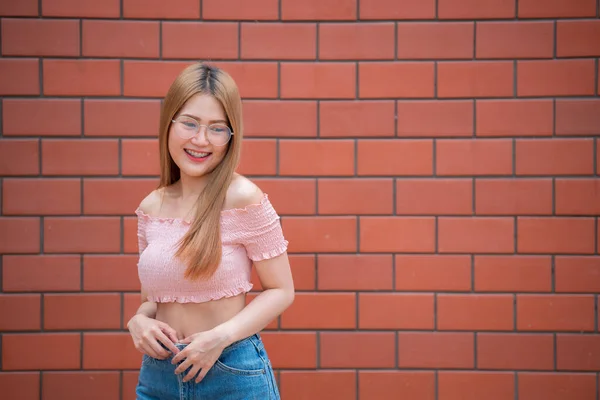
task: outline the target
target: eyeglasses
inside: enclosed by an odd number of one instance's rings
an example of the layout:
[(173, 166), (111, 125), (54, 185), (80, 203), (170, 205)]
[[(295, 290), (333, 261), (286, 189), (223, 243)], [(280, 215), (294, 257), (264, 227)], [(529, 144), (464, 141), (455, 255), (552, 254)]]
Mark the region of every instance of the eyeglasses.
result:
[(228, 143), (233, 133), (227, 125), (218, 123), (209, 125), (203, 125), (193, 118), (185, 116), (180, 116), (171, 121), (176, 124), (175, 126), (175, 131), (180, 138), (188, 140), (192, 138), (198, 134), (202, 126), (206, 127), (205, 134), (206, 139), (213, 145), (218, 146), (223, 146)]

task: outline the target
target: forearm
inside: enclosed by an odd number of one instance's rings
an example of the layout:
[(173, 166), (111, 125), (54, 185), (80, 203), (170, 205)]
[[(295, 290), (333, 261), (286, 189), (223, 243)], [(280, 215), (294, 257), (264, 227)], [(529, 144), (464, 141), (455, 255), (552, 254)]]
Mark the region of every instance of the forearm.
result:
[(260, 331), (281, 314), (286, 309), (290, 306), (294, 298), (294, 289), (274, 288), (265, 290), (256, 297), (241, 311), (235, 316), (226, 322), (216, 327), (215, 330), (222, 334), (225, 338), (227, 345), (252, 335)]
[(136, 315), (140, 314), (146, 316), (150, 318), (155, 318), (157, 309), (157, 304), (154, 302), (146, 301), (141, 304), (136, 313)]

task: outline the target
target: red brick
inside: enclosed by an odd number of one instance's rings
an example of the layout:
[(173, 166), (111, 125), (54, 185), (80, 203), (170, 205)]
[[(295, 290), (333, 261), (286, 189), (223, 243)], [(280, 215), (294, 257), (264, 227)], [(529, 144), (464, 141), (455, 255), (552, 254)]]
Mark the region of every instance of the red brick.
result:
[(317, 329), (321, 330), (334, 329), (352, 329), (356, 328), (356, 298), (354, 293), (296, 293), (294, 302), (289, 308), (285, 310), (281, 317), (281, 329)]
[(22, 56), (68, 56), (75, 57), (80, 55), (79, 30), (79, 21), (75, 20), (28, 19), (2, 19), (2, 53), (5, 57), (7, 55)]
[(141, 304), (141, 297), (139, 292), (135, 293), (123, 293), (123, 316), (122, 324), (125, 328), (129, 321), (137, 312)]
[(392, 368), (395, 364), (395, 337), (394, 333), (374, 332), (345, 332), (341, 333), (320, 333), (320, 368)]
[(4, 215), (30, 215), (75, 214), (81, 214), (81, 187), (79, 179), (34, 179), (5, 179), (3, 184), (2, 197), (2, 211)]
[(0, 236), (2, 239), (0, 242), (0, 254), (13, 253), (39, 253), (40, 249), (40, 219), (32, 217), (0, 217)]
[(84, 397), (88, 400), (115, 400), (119, 399), (120, 383), (120, 374), (118, 371), (89, 373), (80, 371), (74, 372), (54, 372), (44, 373), (42, 378), (43, 398), (49, 400), (62, 400), (77, 397)]
[[(472, 136), (473, 132), (473, 102), (461, 100), (456, 101), (450, 100), (439, 101), (435, 100), (427, 100), (423, 101), (399, 101), (397, 107), (398, 136), (421, 136), (432, 137), (430, 136), (441, 137)], [(431, 118), (432, 114), (437, 117)]]
[(65, 99), (12, 99), (8, 98), (3, 100), (3, 135), (8, 136), (18, 135), (29, 136), (77, 136), (81, 135), (81, 104), (80, 100)]
[(512, 162), (513, 153), (511, 140), (507, 139), (465, 139), (451, 140), (442, 139), (437, 141), (436, 153), (437, 157), (437, 175), (448, 175), (474, 176), (484, 175), (509, 175), (513, 173)]
[[(0, 375), (0, 386), (2, 389), (3, 394), (9, 398), (24, 400), (40, 400), (40, 372), (2, 372)], [(3, 10), (3, 6), (13, 4), (7, 2), (0, 5), (0, 15)], [(16, 3), (20, 5), (22, 3)]]
[(289, 214), (298, 215), (312, 215), (316, 213), (316, 184), (315, 179), (304, 179), (300, 178), (286, 179), (278, 178), (274, 179), (267, 178), (263, 179), (252, 179), (252, 181), (260, 187), (264, 192), (268, 194), (270, 200), (277, 212), (281, 215)]
[(439, 178), (437, 179), (402, 179), (396, 181), (396, 213), (400, 214), (423, 215), (436, 215), (440, 214), (451, 215), (471, 215), (472, 211), (473, 185), (471, 180), (463, 179), (453, 179)]
[[(356, 252), (357, 248), (356, 237), (357, 223), (355, 217), (334, 216), (330, 217), (282, 217), (282, 225), (287, 239), (290, 243), (289, 248), (289, 252)], [(308, 232), (312, 233), (309, 235), (305, 234)]]
[(566, 373), (544, 373), (518, 372), (519, 386), (518, 396), (520, 400), (534, 400), (538, 399), (557, 400), (569, 400), (573, 399), (584, 400), (596, 400), (596, 374)]
[(34, 175), (38, 175), (40, 170), (39, 161), (40, 161), (39, 152), (39, 141), (36, 139), (12, 139), (0, 139), (0, 175), (7, 176)]
[(510, 178), (491, 179), (479, 178), (475, 180), (475, 206), (476, 214), (481, 215), (536, 215), (552, 214), (552, 200), (553, 194), (552, 181), (548, 179)]
[(573, 139), (556, 138), (552, 139), (516, 139), (516, 171), (517, 175), (554, 175), (593, 174), (593, 143), (592, 139)]
[(378, 290), (391, 290), (393, 283), (392, 277), (393, 271), (391, 255), (375, 255), (359, 254), (353, 255), (331, 254), (318, 254), (318, 291), (335, 290), (363, 291)]
[(476, 255), (474, 259), (474, 289), (478, 292), (550, 292), (552, 284), (551, 261), (550, 256), (520, 256), (516, 255), (498, 256), (484, 256)]
[(514, 400), (515, 382), (515, 373), (509, 372), (473, 371), (440, 371), (438, 377), (438, 391), (440, 399), (478, 400), (482, 398), (493, 400)]
[(403, 368), (460, 368), (462, 369), (474, 367), (474, 333), (450, 332), (398, 332), (398, 367)]
[(184, 58), (205, 59), (209, 58), (228, 59), (237, 59), (239, 46), (238, 39), (238, 24), (231, 22), (162, 22), (162, 57), (167, 58)]
[(320, 137), (370, 137), (377, 136), (388, 137), (395, 136), (395, 129), (394, 124), (395, 116), (395, 109), (394, 102), (390, 101), (330, 101), (320, 103), (319, 108)]
[(517, 61), (517, 96), (555, 96), (584, 95), (594, 95), (595, 91), (595, 64), (593, 59), (574, 59), (572, 60), (564, 59), (558, 60), (539, 60)]
[(590, 371), (597, 372), (600, 368), (600, 335), (583, 335), (575, 334), (557, 334), (556, 338), (557, 348), (556, 353), (558, 370), (583, 371)]
[[(295, 101), (247, 100), (243, 102), (244, 122), (244, 137), (251, 137), (255, 136), (266, 137), (316, 137), (317, 127), (317, 105), (315, 101)], [(268, 119), (269, 123), (265, 123)]]
[(514, 0), (490, 0), (483, 2), (479, 0), (438, 0), (438, 15), (439, 19), (490, 19), (511, 18), (515, 17), (515, 4)]
[(471, 288), (471, 261), (469, 256), (465, 255), (409, 255), (395, 254), (395, 289), (401, 291), (469, 291)]
[(438, 221), (438, 248), (439, 252), (458, 253), (470, 252), (477, 253), (513, 253), (515, 248), (514, 237), (514, 220), (509, 217), (440, 217)]
[(536, 21), (532, 22), (524, 21), (512, 22), (482, 22), (477, 24), (477, 32), (476, 57), (485, 59), (496, 58), (504, 59), (509, 58), (552, 58), (554, 50), (554, 24), (550, 21)]
[(318, 180), (318, 206), (319, 214), (392, 214), (393, 208), (393, 183), (392, 179), (327, 179), (323, 178)]
[[(161, 0), (123, 0), (123, 18), (160, 19), (191, 19), (196, 20), (200, 18), (200, 3), (196, 0), (173, 0), (167, 3)], [(208, 2), (205, 0), (204, 3)]]
[(596, 293), (600, 292), (600, 279), (597, 278), (600, 276), (600, 259), (596, 256), (557, 256), (555, 259), (555, 292)]
[(514, 328), (513, 317), (513, 299), (512, 295), (501, 295), (489, 294), (484, 295), (468, 294), (463, 295), (453, 294), (439, 294), (437, 298), (437, 329), (442, 330), (475, 330), (482, 331), (493, 330), (498, 331), (511, 330)]
[(299, 368), (316, 368), (317, 362), (317, 342), (316, 333), (312, 332), (265, 332), (260, 334), (274, 369)]
[(291, 254), (289, 256), (291, 267), (291, 271), (293, 276), (295, 289), (298, 290), (316, 290), (316, 259), (315, 255)]
[(359, 383), (359, 399), (364, 400), (375, 400), (389, 397), (398, 398), (404, 397), (417, 400), (435, 400), (435, 376), (433, 371), (367, 371), (358, 371)]
[(552, 100), (478, 100), (476, 103), (476, 130), (477, 136), (483, 137), (524, 136), (551, 136), (553, 131), (554, 115)]
[(556, 135), (594, 135), (600, 132), (600, 100), (593, 99), (579, 100), (558, 99), (556, 102)]
[(244, 141), (242, 147), (242, 153), (239, 166), (237, 172), (246, 175), (275, 175), (277, 170), (277, 142), (273, 139), (250, 139)]
[(410, 139), (388, 140), (365, 140), (359, 140), (357, 148), (358, 157), (357, 173), (361, 176), (384, 175), (395, 175), (397, 176), (408, 175), (431, 176), (433, 172), (433, 140)]
[(383, 19), (387, 20), (394, 19), (431, 19), (435, 18), (435, 0), (360, 0), (360, 19)]
[(281, 98), (325, 99), (330, 98), (355, 98), (356, 92), (356, 67), (354, 63), (332, 62), (308, 63), (301, 63), (289, 62), (281, 64)]
[(214, 19), (239, 20), (250, 20), (254, 21), (263, 20), (275, 20), (279, 18), (279, 4), (278, 0), (257, 0), (250, 3), (244, 0), (202, 0), (202, 18), (208, 20)]
[(112, 18), (119, 17), (120, 13), (120, 0), (41, 0), (42, 4), (42, 16), (76, 17), (99, 18), (103, 17)]
[(593, 218), (561, 217), (519, 217), (517, 224), (518, 251), (528, 253), (568, 253), (591, 254), (594, 252), (594, 245), (595, 235)]
[(39, 0), (22, 0), (17, 2), (9, 1), (4, 2), (0, 3), (0, 15), (5, 16), (33, 16), (37, 17), (39, 13), (38, 8)]
[(359, 98), (432, 98), (434, 95), (434, 64), (431, 62), (361, 62), (359, 65)]
[(483, 369), (518, 370), (550, 370), (554, 369), (554, 360), (553, 335), (549, 334), (539, 334), (491, 333), (478, 333), (477, 340), (478, 368)]
[[(139, 97), (164, 97), (170, 86), (179, 73), (193, 62), (159, 61), (124, 61), (124, 95)], [(277, 81), (278, 75), (277, 64), (264, 62), (258, 63), (235, 63), (220, 62), (211, 64), (224, 70), (231, 75), (236, 82), (242, 97), (267, 98), (275, 98), (277, 94)]]
[(355, 20), (357, 17), (357, 9), (355, 0), (306, 0), (300, 3), (294, 0), (281, 0), (281, 19), (286, 20)]
[(556, 214), (581, 215), (600, 215), (600, 179), (596, 178), (584, 179), (565, 179), (557, 178), (555, 184), (555, 190)]
[(20, 58), (0, 58), (0, 95), (40, 95), (40, 84), (39, 63), (38, 59)]
[(159, 56), (159, 23), (151, 21), (123, 21), (115, 20), (111, 21), (85, 20), (82, 23), (82, 55), (89, 57), (105, 57), (150, 58)]
[(543, 18), (556, 17), (560, 18), (575, 17), (596, 17), (596, 5), (594, 0), (520, 0), (518, 4), (518, 17), (523, 18)]
[(71, 294), (67, 295), (59, 294), (47, 294), (44, 298), (44, 329), (51, 330), (92, 329), (119, 329), (121, 326), (120, 316), (121, 310), (121, 303), (120, 294)]
[(41, 303), (39, 294), (10, 295), (0, 294), (0, 313), (3, 317), (0, 321), (0, 331), (16, 331), (39, 330), (41, 326)]
[(591, 295), (564, 295), (549, 294), (545, 295), (517, 295), (517, 330), (526, 331), (575, 331), (579, 332), (595, 330), (594, 322), (595, 316), (595, 298)]
[[(142, 361), (142, 354), (135, 349), (132, 338), (129, 333), (122, 333), (84, 333), (83, 338), (83, 369), (99, 370), (112, 369), (139, 369)], [(105, 351), (110, 348), (113, 351)]]
[(397, 58), (402, 59), (472, 59), (474, 52), (474, 26), (473, 22), (403, 22), (397, 25)]
[[(395, 48), (395, 29), (393, 23), (375, 23), (364, 22), (360, 23), (324, 23), (319, 26), (319, 60), (343, 59), (345, 60), (366, 59), (381, 60), (394, 58)], [(352, 46), (343, 46), (342, 43), (352, 43)]]
[(80, 333), (34, 333), (30, 334), (4, 334), (2, 338), (2, 364), (3, 370), (55, 370), (76, 369), (80, 368), (80, 354), (81, 348), (80, 337)]
[(600, 37), (600, 21), (557, 21), (557, 57), (564, 57), (591, 56), (596, 56), (600, 55), (600, 43), (594, 39)]
[(326, 370), (324, 371), (282, 371), (280, 377), (281, 396), (287, 400), (301, 400), (305, 399), (318, 400), (323, 400), (335, 398), (337, 400), (356, 400), (356, 371), (344, 371)]
[(114, 175), (118, 174), (118, 143), (116, 139), (112, 140), (90, 139), (71, 139), (65, 140), (59, 139), (53, 140), (42, 140), (42, 173), (45, 175)]
[[(128, 399), (135, 398), (136, 394), (135, 394), (139, 378), (139, 371), (122, 371), (122, 389), (121, 393), (122, 399)], [(168, 3), (169, 5), (172, 3)]]
[(75, 252), (79, 253), (88, 252), (105, 252), (114, 253), (119, 252), (121, 240), (120, 227), (120, 220), (116, 217), (47, 217), (44, 221), (44, 251), (50, 253), (58, 253)]
[(514, 90), (514, 68), (512, 62), (504, 61), (467, 61), (463, 62), (439, 62), (437, 72), (437, 92), (439, 97), (512, 97)]
[(115, 179), (84, 179), (83, 184), (83, 214), (92, 215), (131, 214), (143, 199), (158, 186), (158, 182), (154, 180), (144, 179), (126, 179), (119, 178)]
[(433, 217), (400, 217), (379, 216), (375, 217), (360, 217), (360, 252), (433, 252), (435, 249), (435, 221)]
[(157, 136), (159, 128), (160, 106), (160, 102), (155, 100), (102, 100), (86, 99), (84, 102), (84, 131), (86, 136), (116, 136), (120, 137), (127, 136)]
[(88, 291), (140, 291), (140, 285), (138, 277), (137, 265), (138, 257), (133, 255), (84, 255), (83, 260), (83, 290)]
[(158, 176), (160, 173), (159, 152), (158, 139), (141, 140), (135, 139), (131, 140), (125, 139), (121, 143), (121, 168), (123, 176), (132, 175), (145, 175)]
[(76, 60), (66, 59), (62, 60), (56, 59), (45, 59), (43, 66), (43, 78), (44, 86), (43, 90), (45, 95), (50, 96), (117, 96), (121, 94), (121, 72), (119, 60), (90, 60), (82, 59)]
[(282, 140), (279, 144), (279, 174), (291, 176), (319, 176), (328, 175), (349, 176), (354, 175), (355, 165), (355, 145), (353, 141), (349, 140)]
[(22, 292), (41, 291), (45, 292), (62, 291), (76, 291), (80, 290), (80, 257), (75, 255), (29, 255), (25, 256), (17, 255), (3, 255), (2, 280), (2, 290), (5, 292)]
[(270, 59), (283, 60), (306, 59), (314, 60), (316, 57), (316, 25), (312, 23), (297, 23), (293, 24), (275, 23), (266, 23), (260, 24), (245, 22), (241, 24), (241, 59)]
[(383, 329), (402, 330), (406, 329), (421, 330), (429, 329), (430, 330), (434, 328), (434, 299), (433, 294), (427, 293), (410, 294), (398, 293), (393, 294), (373, 293), (361, 293), (359, 296), (359, 318), (358, 323), (360, 329)]

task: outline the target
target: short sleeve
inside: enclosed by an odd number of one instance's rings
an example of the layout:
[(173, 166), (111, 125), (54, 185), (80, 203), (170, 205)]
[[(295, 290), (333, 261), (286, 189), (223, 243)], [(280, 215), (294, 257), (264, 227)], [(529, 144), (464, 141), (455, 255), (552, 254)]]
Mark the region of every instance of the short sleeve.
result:
[(140, 256), (147, 246), (146, 229), (147, 220), (147, 216), (139, 209), (136, 209), (137, 221), (137, 229), (138, 249)]
[(243, 245), (250, 260), (257, 261), (273, 258), (287, 251), (288, 243), (284, 236), (279, 216), (269, 200), (268, 195), (265, 194), (260, 204), (254, 204), (242, 209), (226, 210), (225, 215), (228, 221), (225, 225), (228, 234), (234, 241)]

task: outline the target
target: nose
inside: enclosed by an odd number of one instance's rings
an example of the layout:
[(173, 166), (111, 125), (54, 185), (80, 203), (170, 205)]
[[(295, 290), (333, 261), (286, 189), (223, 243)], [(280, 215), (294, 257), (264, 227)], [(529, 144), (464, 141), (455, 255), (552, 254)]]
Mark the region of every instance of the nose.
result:
[(210, 143), (207, 138), (207, 131), (208, 127), (204, 125), (200, 125), (199, 129), (196, 135), (193, 136), (191, 140), (193, 144), (202, 145), (206, 145), (210, 144)]

